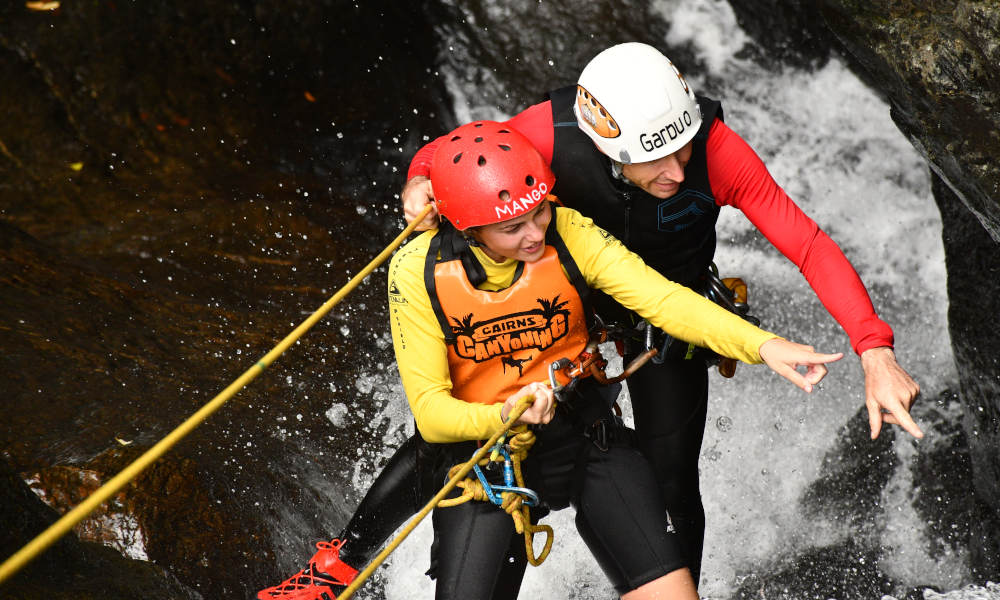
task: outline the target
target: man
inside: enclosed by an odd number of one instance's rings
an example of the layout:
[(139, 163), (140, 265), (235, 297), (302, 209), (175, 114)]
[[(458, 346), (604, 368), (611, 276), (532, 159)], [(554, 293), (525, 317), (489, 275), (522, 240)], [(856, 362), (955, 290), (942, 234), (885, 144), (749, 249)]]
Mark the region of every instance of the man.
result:
[[(553, 192), (562, 202), (588, 216), (668, 278), (701, 291), (716, 247), (715, 225), (721, 206), (737, 207), (787, 257), (797, 265), (827, 309), (847, 333), (864, 369), (871, 438), (876, 439), (885, 423), (900, 425), (915, 438), (924, 435), (908, 413), (920, 388), (894, 358), (892, 329), (877, 317), (865, 287), (840, 249), (779, 187), (750, 146), (724, 124), (721, 103), (695, 95), (674, 65), (653, 46), (628, 42), (602, 51), (582, 71), (577, 85), (553, 91), (548, 101), (527, 108), (506, 123), (529, 139), (550, 163), (558, 181)], [(627, 379), (642, 450), (653, 464), (674, 524), (683, 539), (688, 560), (697, 583), (706, 522), (698, 484), (698, 462), (707, 412), (707, 373), (703, 359), (687, 359), (687, 347), (674, 343), (662, 364), (646, 366)], [(402, 196), (406, 218), (411, 221), (433, 196), (427, 169), (442, 138), (421, 149), (412, 162)], [(598, 308), (605, 320), (635, 319), (609, 302)], [(433, 211), (420, 228), (434, 227), (437, 216)], [(629, 348), (626, 361), (640, 349)]]

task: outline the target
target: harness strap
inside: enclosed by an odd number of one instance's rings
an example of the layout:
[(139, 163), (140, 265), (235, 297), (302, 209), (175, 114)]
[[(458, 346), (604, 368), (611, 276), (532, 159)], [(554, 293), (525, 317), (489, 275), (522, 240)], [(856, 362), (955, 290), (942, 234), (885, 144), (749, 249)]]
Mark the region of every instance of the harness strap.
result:
[[(591, 290), (587, 284), (577, 264), (554, 224), (550, 224), (546, 234), (546, 243), (555, 248), (561, 263), (568, 276), (569, 280), (576, 290), (584, 307), (587, 321), (588, 329), (593, 329), (596, 324), (596, 320), (591, 297)], [(553, 216), (553, 223), (556, 219), (556, 213), (561, 208), (554, 203), (550, 203)]]

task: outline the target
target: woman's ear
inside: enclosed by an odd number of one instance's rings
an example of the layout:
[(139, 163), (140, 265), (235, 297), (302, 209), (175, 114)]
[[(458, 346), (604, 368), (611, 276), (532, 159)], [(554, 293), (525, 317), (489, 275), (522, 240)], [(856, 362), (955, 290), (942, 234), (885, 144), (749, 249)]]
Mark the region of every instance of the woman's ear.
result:
[(482, 245), (480, 241), (478, 227), (471, 227), (462, 232), (463, 237), (464, 237), (470, 246), (481, 247)]

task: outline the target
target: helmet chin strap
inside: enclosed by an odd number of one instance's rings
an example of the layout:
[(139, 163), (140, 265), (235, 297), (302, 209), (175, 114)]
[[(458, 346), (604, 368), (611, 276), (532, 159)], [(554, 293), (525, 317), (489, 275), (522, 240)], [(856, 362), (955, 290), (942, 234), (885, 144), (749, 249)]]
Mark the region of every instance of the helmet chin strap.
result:
[(624, 173), (623, 168), (624, 164), (613, 159), (611, 159), (611, 172), (613, 177), (626, 183), (633, 186), (638, 187), (638, 185), (630, 180)]

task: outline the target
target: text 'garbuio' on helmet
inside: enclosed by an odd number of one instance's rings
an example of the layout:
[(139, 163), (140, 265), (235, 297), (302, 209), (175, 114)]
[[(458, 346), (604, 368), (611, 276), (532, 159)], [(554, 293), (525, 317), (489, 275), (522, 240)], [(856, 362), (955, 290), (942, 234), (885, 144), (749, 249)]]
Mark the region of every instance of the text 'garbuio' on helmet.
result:
[(693, 139), (701, 125), (702, 117), (693, 92), (672, 62), (655, 48), (646, 44), (631, 42), (613, 46), (601, 52), (590, 61), (579, 77), (574, 112), (579, 126), (595, 143), (602, 152), (613, 160), (626, 164), (652, 161), (676, 152)]
[(555, 178), (549, 166), (527, 138), (507, 125), (492, 121), (477, 121), (459, 127), (446, 136), (435, 152), (430, 171), (431, 184), (440, 214), (459, 230), (502, 222), (525, 214), (545, 200), (555, 183)]

